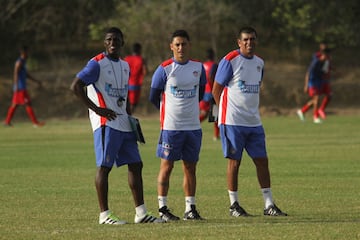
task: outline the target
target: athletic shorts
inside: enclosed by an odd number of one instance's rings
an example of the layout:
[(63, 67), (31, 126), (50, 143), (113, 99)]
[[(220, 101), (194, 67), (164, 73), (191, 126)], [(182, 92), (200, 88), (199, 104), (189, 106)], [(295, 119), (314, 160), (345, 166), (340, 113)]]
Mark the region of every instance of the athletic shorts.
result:
[(27, 90), (17, 90), (19, 91), (15, 91), (13, 95), (12, 102), (13, 104), (17, 104), (21, 105), (30, 103), (30, 98), (28, 94)]
[(128, 93), (128, 99), (131, 105), (134, 105), (138, 103), (140, 99), (141, 90), (129, 90)]
[(199, 155), (201, 146), (202, 138), (202, 131), (200, 128), (199, 130), (179, 131), (162, 130), (161, 132), (157, 149), (157, 157), (168, 160), (173, 161), (182, 160), (190, 162), (197, 162), (199, 159)]
[(312, 97), (316, 95), (320, 95), (320, 88), (318, 87), (311, 86), (313, 87), (309, 87), (308, 90), (308, 94), (311, 98)]
[(265, 140), (265, 134), (263, 126), (252, 127), (248, 127), (227, 125), (221, 124), (220, 126), (220, 130), (222, 146), (224, 157), (236, 160), (241, 160), (244, 148), (252, 159), (256, 158), (260, 158), (267, 157), (266, 147)]
[(127, 164), (141, 162), (141, 159), (136, 140), (136, 136), (134, 132), (122, 132), (111, 128), (106, 126), (103, 126), (94, 131), (94, 144), (96, 160), (96, 164), (98, 167), (102, 166), (109, 167), (113, 167), (115, 163), (117, 167)]

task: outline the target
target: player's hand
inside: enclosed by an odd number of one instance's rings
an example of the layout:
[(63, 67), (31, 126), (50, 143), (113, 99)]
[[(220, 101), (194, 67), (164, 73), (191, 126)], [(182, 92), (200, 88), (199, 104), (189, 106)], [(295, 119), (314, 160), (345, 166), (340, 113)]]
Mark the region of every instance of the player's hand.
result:
[(99, 108), (101, 107), (97, 108), (96, 113), (101, 116), (104, 117), (110, 121), (114, 120), (115, 118), (116, 120), (117, 115), (113, 110), (106, 108)]

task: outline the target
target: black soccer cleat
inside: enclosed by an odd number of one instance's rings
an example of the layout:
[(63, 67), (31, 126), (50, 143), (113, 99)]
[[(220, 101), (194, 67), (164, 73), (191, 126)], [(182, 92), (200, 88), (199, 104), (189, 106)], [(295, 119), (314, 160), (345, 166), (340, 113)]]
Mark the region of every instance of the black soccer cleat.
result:
[(283, 212), (274, 204), (274, 205), (269, 206), (268, 208), (264, 209), (264, 215), (271, 216), (287, 216), (287, 213)]
[(197, 210), (196, 209), (195, 205), (191, 205), (191, 210), (187, 212), (185, 212), (183, 220), (204, 220), (199, 214)]
[(230, 216), (239, 217), (246, 217), (251, 215), (249, 214), (240, 206), (238, 202), (234, 202), (230, 207), (229, 212), (230, 212)]
[(179, 217), (174, 215), (175, 214), (172, 214), (169, 208), (166, 207), (168, 206), (163, 206), (163, 207), (159, 209), (159, 212), (160, 218), (164, 220), (165, 222), (176, 221), (177, 221), (181, 219)]

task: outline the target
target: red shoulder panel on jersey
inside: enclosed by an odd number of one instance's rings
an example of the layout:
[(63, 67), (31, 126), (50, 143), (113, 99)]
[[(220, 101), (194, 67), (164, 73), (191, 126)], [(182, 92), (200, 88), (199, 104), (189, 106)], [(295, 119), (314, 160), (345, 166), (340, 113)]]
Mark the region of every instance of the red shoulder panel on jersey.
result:
[(232, 51), (225, 56), (225, 59), (230, 61), (231, 60), (239, 55), (240, 55), (239, 50), (234, 50)]
[(97, 55), (93, 58), (95, 61), (99, 61), (105, 58), (105, 54), (103, 53), (101, 53)]
[(172, 62), (173, 64), (173, 59), (167, 59), (169, 60), (165, 60), (161, 65), (163, 67), (164, 67), (171, 64)]

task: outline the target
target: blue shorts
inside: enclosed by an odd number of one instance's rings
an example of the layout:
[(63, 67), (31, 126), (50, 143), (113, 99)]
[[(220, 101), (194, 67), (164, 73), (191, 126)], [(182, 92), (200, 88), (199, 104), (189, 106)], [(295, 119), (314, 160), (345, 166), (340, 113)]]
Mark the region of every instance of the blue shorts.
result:
[(115, 163), (117, 167), (127, 164), (141, 162), (141, 159), (136, 140), (136, 136), (134, 132), (122, 132), (111, 128), (106, 126), (104, 126), (94, 131), (94, 144), (96, 159), (96, 164), (98, 167), (102, 166), (109, 167), (113, 167)]
[(157, 157), (171, 161), (182, 160), (190, 162), (197, 162), (199, 159), (199, 155), (201, 146), (202, 138), (202, 131), (200, 128), (199, 130), (179, 131), (162, 130), (161, 132), (157, 149)]
[(235, 126), (227, 125), (220, 124), (220, 130), (222, 145), (224, 157), (236, 160), (241, 160), (244, 148), (252, 159), (267, 157), (266, 147), (265, 140), (265, 134), (263, 126), (251, 127)]

